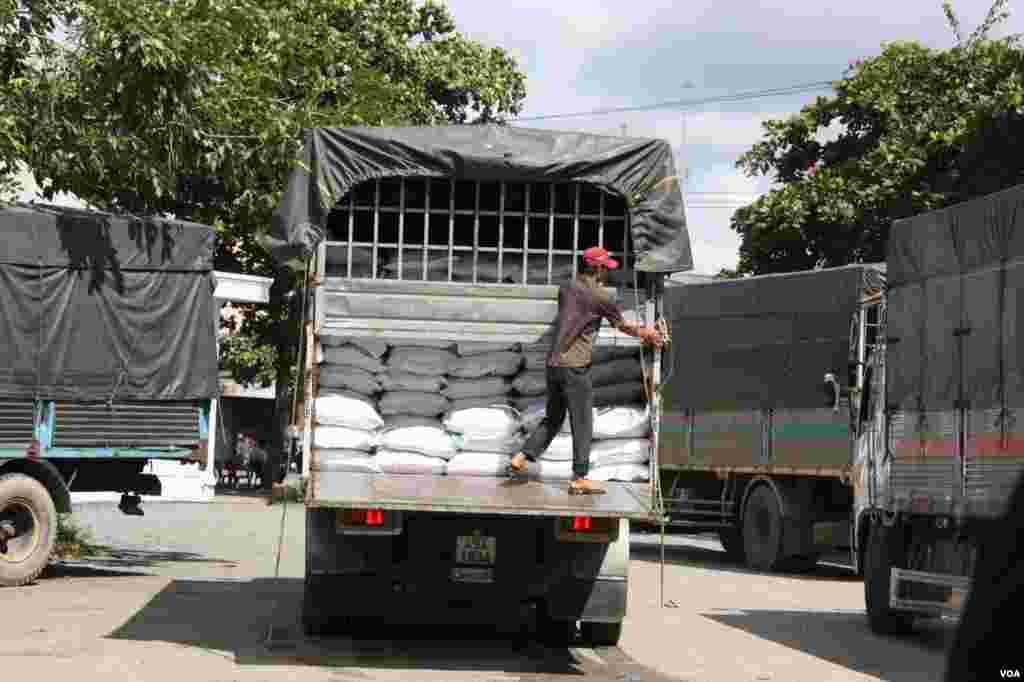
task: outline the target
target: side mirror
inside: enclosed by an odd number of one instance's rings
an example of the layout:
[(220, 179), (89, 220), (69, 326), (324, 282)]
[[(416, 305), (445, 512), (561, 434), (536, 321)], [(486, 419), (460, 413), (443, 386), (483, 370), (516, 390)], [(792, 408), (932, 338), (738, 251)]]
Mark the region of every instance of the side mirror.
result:
[(840, 403), (841, 388), (833, 373), (826, 373), (824, 377), (824, 382), (823, 387), (828, 397), (828, 401), (825, 405), (832, 407), (833, 411), (838, 412)]

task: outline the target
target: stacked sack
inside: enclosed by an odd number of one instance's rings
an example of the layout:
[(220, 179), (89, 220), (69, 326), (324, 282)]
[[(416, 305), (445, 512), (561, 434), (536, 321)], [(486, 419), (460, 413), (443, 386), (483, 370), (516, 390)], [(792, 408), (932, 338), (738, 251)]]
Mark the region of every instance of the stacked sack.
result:
[[(591, 378), (594, 389), (593, 436), (590, 458), (590, 477), (595, 480), (612, 481), (645, 482), (650, 480), (649, 464), (651, 457), (650, 414), (643, 402), (642, 368), (639, 349), (633, 347), (613, 346), (594, 348)], [(523, 428), (531, 433), (545, 417), (546, 405), (544, 375), (544, 350), (534, 347), (524, 353), (527, 369), (516, 381), (520, 396), (514, 403), (520, 411)], [(540, 457), (540, 467), (543, 472), (559, 478), (571, 478), (573, 451), (570, 425), (568, 416), (551, 445)]]
[[(320, 469), (384, 473), (421, 473), (478, 476), (503, 476), (512, 455), (521, 450), (527, 436), (543, 417), (546, 391), (545, 362), (547, 347), (509, 344), (431, 342), (427, 341), (396, 345), (370, 339), (323, 339), (313, 447), (318, 450)], [(599, 480), (649, 480), (650, 445), (647, 412), (643, 407), (622, 407), (642, 400), (639, 352), (636, 348), (596, 348), (592, 373), (595, 389), (595, 438), (591, 458), (591, 476)], [(572, 474), (572, 445), (567, 423), (533, 471), (542, 479), (570, 479)]]

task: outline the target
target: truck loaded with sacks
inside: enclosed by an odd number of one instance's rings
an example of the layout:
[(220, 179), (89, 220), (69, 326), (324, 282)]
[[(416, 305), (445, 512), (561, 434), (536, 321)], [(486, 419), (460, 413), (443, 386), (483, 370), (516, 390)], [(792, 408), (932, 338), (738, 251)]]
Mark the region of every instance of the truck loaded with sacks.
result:
[(653, 519), (657, 415), (657, 351), (644, 351), (636, 339), (605, 326), (596, 337), (593, 364), (594, 424), (589, 477), (606, 483), (606, 494), (571, 497), (572, 442), (568, 423), (525, 478), (507, 476), (507, 464), (545, 413), (545, 357), (552, 346), (559, 286), (575, 277), (583, 250), (601, 244), (625, 265), (609, 287), (629, 319), (652, 322), (660, 315), (664, 276), (693, 267), (670, 147), (666, 142), (485, 125), (420, 128), (313, 129), (306, 133), (303, 164), (292, 174), (269, 240), (277, 258), (305, 261), (310, 285), (304, 355), (303, 461), (307, 477), (306, 564), (303, 622), (308, 634), (348, 628), (365, 619), (392, 622), (464, 622), (543, 630), (565, 640), (578, 632), (593, 645), (617, 643), (626, 611), (630, 521)]

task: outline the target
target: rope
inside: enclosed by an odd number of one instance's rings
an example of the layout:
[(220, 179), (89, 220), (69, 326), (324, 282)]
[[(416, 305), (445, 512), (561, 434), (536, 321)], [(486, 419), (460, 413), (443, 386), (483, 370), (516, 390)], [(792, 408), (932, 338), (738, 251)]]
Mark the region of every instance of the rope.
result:
[[(660, 533), (660, 603), (662, 607), (666, 606), (664, 591), (665, 575), (665, 510), (660, 478), (660, 468), (658, 460), (658, 447), (653, 447), (651, 461), (652, 481), (652, 494), (654, 509), (659, 521)], [(657, 444), (657, 430), (660, 426), (658, 412), (662, 381), (655, 385), (653, 379), (653, 367), (649, 376), (645, 354), (641, 348), (641, 369), (645, 390), (648, 383), (648, 376), (651, 377), (650, 390), (646, 390), (651, 428)], [(633, 273), (634, 295), (636, 310), (641, 311), (638, 273), (634, 261)], [(668, 332), (668, 325), (662, 320), (654, 324), (658, 330)], [(642, 314), (644, 326), (648, 323), (645, 305)], [(667, 334), (665, 340), (666, 344), (671, 340)]]
[[(308, 259), (305, 266), (300, 302), (302, 307), (301, 318), (301, 333), (299, 347), (296, 359), (295, 383), (293, 388), (290, 415), (288, 453), (285, 464), (285, 480), (290, 469), (294, 452), (296, 439), (291, 432), (297, 416), (298, 395), (304, 351), (310, 352), (305, 343), (306, 335), (307, 288), (309, 283), (309, 275), (310, 265)], [(280, 565), (284, 540), (288, 502), (288, 496), (284, 493), (282, 501), (282, 510), (275, 564), (275, 579), (280, 578)]]

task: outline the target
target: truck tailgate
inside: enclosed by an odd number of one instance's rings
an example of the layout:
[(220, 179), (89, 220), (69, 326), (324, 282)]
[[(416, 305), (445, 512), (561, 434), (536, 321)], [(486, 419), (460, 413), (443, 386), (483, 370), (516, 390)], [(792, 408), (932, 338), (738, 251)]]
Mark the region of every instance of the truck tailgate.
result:
[(311, 489), (306, 501), (309, 507), (373, 508), (395, 510), (530, 516), (564, 516), (579, 515), (624, 518), (634, 520), (653, 520), (651, 484), (608, 482), (606, 494), (577, 496), (568, 494), (568, 481), (517, 480), (487, 477), (462, 477), (334, 472), (314, 471), (309, 474)]

